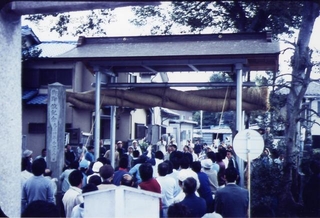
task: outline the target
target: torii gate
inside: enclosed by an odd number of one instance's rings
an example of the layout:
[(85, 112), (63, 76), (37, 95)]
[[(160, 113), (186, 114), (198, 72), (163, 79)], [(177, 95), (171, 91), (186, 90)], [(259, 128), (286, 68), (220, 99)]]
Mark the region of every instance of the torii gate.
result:
[(0, 206), (8, 217), (20, 217), (21, 188), (20, 179), (21, 163), (22, 125), (21, 86), (21, 15), (41, 13), (63, 12), (87, 10), (103, 8), (112, 8), (128, 6), (141, 5), (159, 4), (159, 2), (134, 2), (126, 1), (122, 2), (96, 1), (82, 1), (78, 2), (70, 1), (19, 1), (3, 0), (0, 4), (0, 39), (1, 43), (0, 58), (0, 91), (1, 95), (0, 130), (1, 145), (0, 158), (4, 165), (0, 169), (0, 191), (1, 199)]
[[(102, 8), (112, 8), (133, 5), (138, 5), (155, 4), (155, 2), (150, 3), (146, 2), (75, 2), (71, 1), (57, 2), (41, 2), (6, 1), (1, 3), (0, 30), (0, 37), (2, 44), (2, 48), (0, 52), (0, 70), (1, 68), (0, 92), (2, 95), (1, 102), (2, 107), (0, 119), (2, 146), (0, 153), (2, 161), (7, 164), (5, 167), (0, 168), (0, 194), (2, 198), (0, 205), (6, 214), (10, 217), (20, 217), (20, 201), (21, 197), (20, 186), (20, 181), (16, 178), (20, 178), (21, 145), (22, 141), (21, 126), (21, 40), (21, 27), (20, 16), (26, 14), (60, 12), (86, 10)], [(242, 128), (242, 89), (243, 63), (234, 63), (234, 67), (237, 81), (237, 106), (236, 110), (237, 120), (237, 129), (239, 132)], [(100, 71), (96, 69), (97, 77), (98, 90), (100, 90)], [(99, 119), (99, 110), (96, 110), (96, 119)], [(270, 64), (277, 67), (277, 60)], [(94, 138), (100, 139), (99, 134)]]

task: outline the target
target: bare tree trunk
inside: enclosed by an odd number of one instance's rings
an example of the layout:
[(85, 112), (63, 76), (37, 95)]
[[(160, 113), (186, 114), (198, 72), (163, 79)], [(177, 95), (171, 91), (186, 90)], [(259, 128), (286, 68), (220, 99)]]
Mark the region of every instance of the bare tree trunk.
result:
[(279, 211), (281, 211), (279, 216), (284, 217), (293, 217), (297, 215), (299, 206), (293, 196), (292, 190), (295, 190), (292, 186), (294, 177), (297, 173), (298, 168), (296, 158), (298, 154), (297, 147), (298, 139), (297, 124), (299, 121), (301, 105), (304, 96), (310, 81), (310, 74), (313, 66), (311, 62), (311, 52), (308, 47), (315, 20), (319, 15), (319, 4), (311, 1), (304, 1), (304, 7), (303, 18), (294, 54), (292, 58), (292, 81), (289, 95), (288, 95), (286, 107), (287, 112), (286, 125), (286, 153), (284, 169), (284, 190), (279, 203)]

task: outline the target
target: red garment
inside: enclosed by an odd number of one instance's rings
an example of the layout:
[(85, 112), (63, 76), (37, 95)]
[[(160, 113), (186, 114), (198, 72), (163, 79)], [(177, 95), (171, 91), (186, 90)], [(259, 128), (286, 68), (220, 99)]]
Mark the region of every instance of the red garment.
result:
[[(139, 187), (143, 190), (149, 191), (161, 194), (161, 187), (157, 180), (153, 178), (149, 179), (148, 181), (144, 181), (139, 184)], [(160, 197), (160, 201), (159, 204), (160, 202), (159, 206), (160, 204), (160, 209), (162, 208), (162, 204), (161, 199)]]

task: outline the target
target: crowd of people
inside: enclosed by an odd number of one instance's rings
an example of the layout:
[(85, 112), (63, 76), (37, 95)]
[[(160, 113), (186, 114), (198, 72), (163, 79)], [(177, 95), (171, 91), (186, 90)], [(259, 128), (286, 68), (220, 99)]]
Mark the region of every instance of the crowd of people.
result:
[[(51, 171), (46, 166), (46, 150), (44, 149), (41, 154), (32, 161), (32, 151), (28, 150), (24, 151), (22, 161), (21, 184), (22, 189), (21, 212), (22, 216), (27, 216), (31, 213), (30, 208), (37, 204), (49, 204), (50, 208), (58, 203), (56, 197), (58, 180), (60, 180), (62, 196), (61, 201), (62, 208), (50, 209), (50, 215), (64, 217), (83, 217), (84, 205), (83, 193), (123, 185), (161, 194), (162, 197), (159, 202), (159, 217), (201, 217), (210, 215), (216, 217), (245, 217), (248, 209), (248, 191), (235, 184), (239, 175), (233, 155), (228, 155), (229, 150), (222, 146), (215, 152), (211, 150), (209, 145), (204, 147), (197, 142), (193, 144), (189, 143), (183, 149), (178, 150), (176, 144), (171, 142), (164, 146), (159, 146), (156, 151), (149, 146), (144, 152), (135, 139), (131, 145), (124, 149), (122, 141), (118, 141), (115, 146), (115, 163), (111, 165), (110, 156), (110, 150), (100, 149), (100, 156), (95, 160), (93, 146), (86, 147), (82, 145), (73, 150), (70, 145), (65, 145), (65, 166), (59, 178), (51, 178)], [(234, 202), (234, 193), (238, 191), (241, 197), (237, 197), (238, 208), (232, 211), (228, 206), (228, 202)]]

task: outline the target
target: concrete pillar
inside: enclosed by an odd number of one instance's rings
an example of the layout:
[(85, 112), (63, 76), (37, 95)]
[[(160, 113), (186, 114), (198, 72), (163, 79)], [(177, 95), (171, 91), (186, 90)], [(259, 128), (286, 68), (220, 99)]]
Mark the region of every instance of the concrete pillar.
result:
[(20, 217), (21, 188), (20, 177), (21, 167), (22, 145), (22, 128), (21, 85), (21, 29), (20, 16), (12, 13), (7, 13), (4, 9), (0, 11), (0, 67), (0, 92), (1, 96), (0, 101), (1, 108), (0, 113), (0, 136), (1, 140), (0, 159), (3, 164), (0, 168), (0, 205), (5, 214), (9, 217)]
[(46, 137), (47, 139), (46, 146), (48, 151), (47, 154), (47, 167), (52, 170), (53, 175), (52, 176), (53, 178), (57, 178), (61, 175), (64, 164), (64, 157), (65, 135), (65, 129), (66, 107), (66, 96), (65, 87), (59, 83), (49, 84), (48, 92), (47, 115), (47, 133)]

